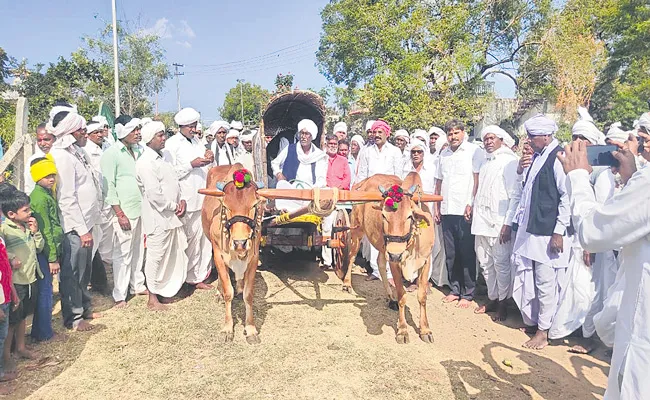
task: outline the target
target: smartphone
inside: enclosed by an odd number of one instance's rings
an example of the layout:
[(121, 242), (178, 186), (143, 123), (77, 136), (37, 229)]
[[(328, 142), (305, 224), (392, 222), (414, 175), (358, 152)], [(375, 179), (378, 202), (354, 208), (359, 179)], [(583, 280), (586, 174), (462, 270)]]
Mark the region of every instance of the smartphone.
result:
[(614, 145), (593, 145), (587, 147), (587, 155), (590, 166), (610, 166), (618, 167), (619, 163), (617, 159), (613, 156), (612, 152), (617, 151), (618, 147)]

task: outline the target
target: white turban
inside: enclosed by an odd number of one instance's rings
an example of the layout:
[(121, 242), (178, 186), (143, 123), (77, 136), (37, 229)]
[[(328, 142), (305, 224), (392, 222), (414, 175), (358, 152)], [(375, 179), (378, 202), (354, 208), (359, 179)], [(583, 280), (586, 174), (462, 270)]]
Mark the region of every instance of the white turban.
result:
[(96, 131), (100, 130), (104, 128), (104, 125), (99, 122), (93, 121), (92, 121), (87, 125), (86, 130), (87, 128), (87, 133), (89, 134)]
[[(57, 148), (66, 148), (75, 143), (76, 139), (70, 134), (72, 133), (86, 127), (86, 120), (76, 112), (76, 106), (69, 107), (63, 106), (55, 106), (50, 112), (50, 118), (46, 125), (47, 132), (55, 136), (57, 140), (55, 142), (53, 146)], [(53, 123), (54, 116), (63, 111), (69, 112), (54, 128)]]
[(200, 114), (192, 108), (182, 108), (174, 117), (175, 122), (180, 126), (184, 126), (193, 124), (194, 122), (198, 122), (200, 118)]
[(556, 122), (542, 114), (537, 114), (537, 115), (527, 120), (524, 124), (525, 129), (528, 135), (534, 136), (538, 136), (553, 135), (558, 129)]
[(446, 134), (441, 128), (434, 126), (430, 128), (428, 132), (429, 136), (430, 136), (433, 134), (435, 134), (439, 136), (439, 137), (443, 137), (447, 135)]
[(482, 142), (484, 139), (485, 135), (491, 133), (495, 135), (499, 138), (502, 139), (504, 144), (509, 148), (514, 147), (515, 142), (511, 135), (497, 125), (490, 125), (483, 128), (480, 134)]
[(232, 122), (231, 120), (230, 126), (231, 128), (239, 131), (243, 130), (243, 124), (241, 121), (237, 121), (233, 120)]
[(201, 132), (203, 131), (203, 127), (201, 123), (199, 122), (197, 122), (196, 132), (197, 130), (197, 132)]
[(142, 136), (142, 143), (148, 144), (156, 135), (158, 132), (165, 131), (165, 127), (163, 123), (159, 121), (152, 121), (143, 125), (141, 132)]
[(240, 139), (242, 142), (245, 141), (252, 141), (254, 137), (257, 133), (257, 130), (253, 130), (246, 134), (242, 134), (240, 135)]
[(227, 131), (230, 130), (230, 124), (229, 124), (225, 121), (214, 121), (210, 126), (208, 129), (208, 133), (213, 135), (216, 136), (216, 134), (219, 130), (223, 128)]
[(153, 121), (152, 118), (146, 117), (141, 119), (140, 120), (140, 124), (143, 126), (147, 124), (148, 123)]
[(577, 136), (582, 136), (588, 140), (592, 145), (605, 145), (605, 137), (601, 131), (591, 122), (587, 120), (579, 120), (572, 126), (572, 135)]
[(408, 143), (410, 142), (410, 138), (408, 133), (407, 131), (403, 129), (400, 129), (395, 132), (395, 138), (401, 137), (406, 140), (407, 144)]
[(638, 127), (642, 127), (645, 128), (646, 132), (650, 132), (650, 112), (645, 112), (647, 113), (642, 114), (639, 119), (638, 122)]
[(307, 130), (311, 135), (313, 140), (317, 139), (316, 138), (318, 133), (318, 129), (316, 124), (312, 121), (308, 119), (302, 119), (298, 124), (298, 133), (299, 133), (303, 130)]
[(629, 133), (621, 129), (622, 124), (620, 122), (616, 122), (611, 124), (608, 130), (605, 138), (623, 143), (629, 139)]
[(416, 138), (412, 140), (407, 148), (409, 152), (414, 149), (418, 148), (418, 147), (422, 149), (423, 153), (428, 151), (428, 146), (426, 146), (424, 142)]
[(51, 110), (49, 114), (50, 121), (51, 120), (53, 120), (54, 116), (59, 113), (65, 111), (74, 113), (78, 113), (77, 106), (75, 105), (66, 106), (64, 105), (60, 105), (58, 106), (54, 106)]
[(226, 136), (226, 139), (234, 137), (238, 137), (240, 136), (240, 132), (238, 130), (234, 129), (230, 129)]
[(367, 121), (365, 129), (366, 133), (369, 130), (371, 130), (373, 125), (376, 121), (374, 120), (370, 120), (368, 121)]
[(333, 131), (334, 133), (339, 132), (344, 132), (346, 135), (348, 131), (348, 129), (347, 124), (344, 122), (339, 122), (335, 124)]
[(594, 121), (587, 109), (585, 107), (579, 106), (578, 109), (579, 119), (584, 121), (588, 121), (593, 123)]
[(356, 134), (350, 140), (350, 142), (356, 142), (361, 149), (363, 147), (365, 142), (364, 138), (360, 135)]
[(441, 136), (437, 138), (435, 146), (437, 154), (438, 152), (439, 154), (442, 150), (443, 146), (444, 146), (448, 143), (446, 135), (441, 135)]
[(115, 127), (116, 133), (118, 139), (123, 139), (136, 129), (137, 127), (141, 125), (141, 120), (138, 118), (133, 118), (125, 125), (117, 123)]
[(426, 142), (428, 139), (428, 135), (426, 131), (422, 129), (416, 129), (412, 135), (412, 139), (416, 139), (415, 138), (419, 139), (424, 142)]
[(109, 125), (107, 120), (106, 117), (105, 117), (101, 115), (96, 115), (98, 116), (93, 117), (91, 121), (94, 122), (100, 123), (103, 126), (107, 126)]

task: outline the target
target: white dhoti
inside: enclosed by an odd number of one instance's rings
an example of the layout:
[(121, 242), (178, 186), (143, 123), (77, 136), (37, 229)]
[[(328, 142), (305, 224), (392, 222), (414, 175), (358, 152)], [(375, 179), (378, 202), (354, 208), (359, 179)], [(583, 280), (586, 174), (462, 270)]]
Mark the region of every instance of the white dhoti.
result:
[(599, 338), (607, 347), (614, 347), (617, 315), (621, 306), (624, 291), (626, 284), (624, 271), (619, 269), (615, 282), (607, 291), (602, 310), (593, 316), (593, 320), (595, 328)]
[(564, 277), (566, 273), (566, 268), (553, 267), (552, 265), (539, 263), (516, 254), (513, 257), (513, 266), (516, 270), (513, 286), (513, 298), (520, 310), (524, 323), (528, 326), (537, 326), (541, 330), (549, 330), (558, 307), (558, 303), (560, 296), (560, 282), (564, 281)]
[[(370, 263), (373, 271), (372, 274), (374, 276), (381, 279), (381, 275), (380, 275), (378, 263), (379, 251), (375, 247), (370, 244)], [(387, 279), (392, 279), (392, 274), (389, 263), (386, 261)]]
[(594, 299), (595, 293), (595, 287), (593, 279), (592, 269), (585, 264), (583, 260), (583, 250), (576, 241), (570, 250), (571, 254), (564, 282), (560, 282), (560, 288), (561, 296), (559, 302), (558, 308), (549, 331), (549, 339), (558, 339), (566, 337), (579, 328), (584, 323)]
[(504, 244), (499, 243), (499, 238), (483, 236), (475, 236), (475, 246), (477, 261), (478, 261), (487, 285), (489, 300), (496, 301), (502, 301), (510, 297), (513, 277), (511, 262), (512, 241)]
[(172, 297), (177, 294), (187, 277), (187, 272), (188, 258), (185, 252), (187, 248), (187, 240), (182, 227), (166, 230), (147, 235), (147, 255), (145, 263), (144, 272), (148, 289), (151, 293), (165, 297)]
[(116, 240), (113, 250), (113, 278), (114, 282), (113, 297), (116, 302), (125, 301), (129, 293), (129, 288), (135, 293), (140, 293), (146, 291), (145, 280), (143, 269), (144, 247), (144, 237), (142, 231), (142, 223), (141, 218), (129, 219), (132, 230), (126, 231), (122, 230), (118, 222), (118, 217), (113, 217), (113, 224), (114, 236)]
[(434, 224), (435, 234), (434, 245), (432, 253), (432, 257), (431, 278), (436, 286), (441, 287), (445, 285), (449, 286), (449, 276), (447, 271), (446, 260), (442, 230), (442, 224)]
[(112, 212), (110, 208), (101, 210), (100, 215), (100, 222), (97, 226), (98, 228), (98, 237), (94, 238), (93, 249), (93, 257), (98, 251), (103, 262), (110, 264), (113, 262), (113, 247), (116, 240), (114, 233)]
[(599, 253), (595, 254), (595, 260), (592, 267), (593, 282), (595, 287), (595, 293), (591, 305), (584, 322), (582, 330), (585, 338), (591, 337), (596, 331), (596, 327), (594, 323), (594, 316), (603, 310), (604, 304), (608, 291), (615, 283), (618, 270), (618, 263), (612, 250), (607, 252)]
[[(332, 228), (337, 216), (337, 212), (336, 210), (328, 216), (322, 219), (321, 228), (322, 226), (322, 235), (325, 236), (331, 237), (332, 232)], [(332, 249), (324, 245), (322, 247), (322, 252), (323, 264), (327, 266), (332, 266)]]
[(187, 212), (182, 221), (185, 234), (187, 238), (187, 248), (186, 252), (188, 259), (187, 275), (186, 282), (193, 285), (200, 283), (207, 279), (210, 273), (212, 254), (212, 249), (210, 241), (206, 236), (203, 231), (201, 216), (201, 210), (193, 212)]

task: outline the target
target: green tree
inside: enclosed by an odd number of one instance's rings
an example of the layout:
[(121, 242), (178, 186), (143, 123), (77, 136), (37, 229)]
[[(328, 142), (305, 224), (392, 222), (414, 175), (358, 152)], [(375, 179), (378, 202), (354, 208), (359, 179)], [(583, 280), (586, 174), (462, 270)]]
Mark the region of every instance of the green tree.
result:
[(276, 88), (274, 94), (282, 93), (290, 91), (293, 89), (294, 75), (290, 73), (283, 75), (282, 73), (278, 73), (274, 83)]
[(267, 90), (258, 85), (245, 82), (241, 83), (230, 89), (226, 95), (222, 106), (217, 109), (222, 119), (229, 121), (242, 119), (242, 92), (243, 94), (243, 111), (244, 119), (243, 123), (247, 125), (254, 125), (259, 123), (264, 108), (271, 97), (271, 93)]

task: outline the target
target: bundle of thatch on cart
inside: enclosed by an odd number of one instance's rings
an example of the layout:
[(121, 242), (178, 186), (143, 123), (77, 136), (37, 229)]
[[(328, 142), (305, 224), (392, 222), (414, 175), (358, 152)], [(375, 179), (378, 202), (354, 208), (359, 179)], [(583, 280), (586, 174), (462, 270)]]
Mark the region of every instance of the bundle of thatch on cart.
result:
[(266, 147), (265, 154), (261, 154), (268, 175), (272, 176), (270, 165), (271, 161), (278, 155), (281, 138), (285, 138), (291, 141), (296, 133), (298, 123), (303, 119), (310, 119), (318, 126), (318, 134), (314, 142), (316, 146), (321, 147), (321, 139), (325, 129), (325, 105), (321, 97), (314, 92), (302, 90), (293, 91), (277, 95), (270, 100), (263, 114), (259, 137), (263, 138), (266, 134), (274, 137)]

